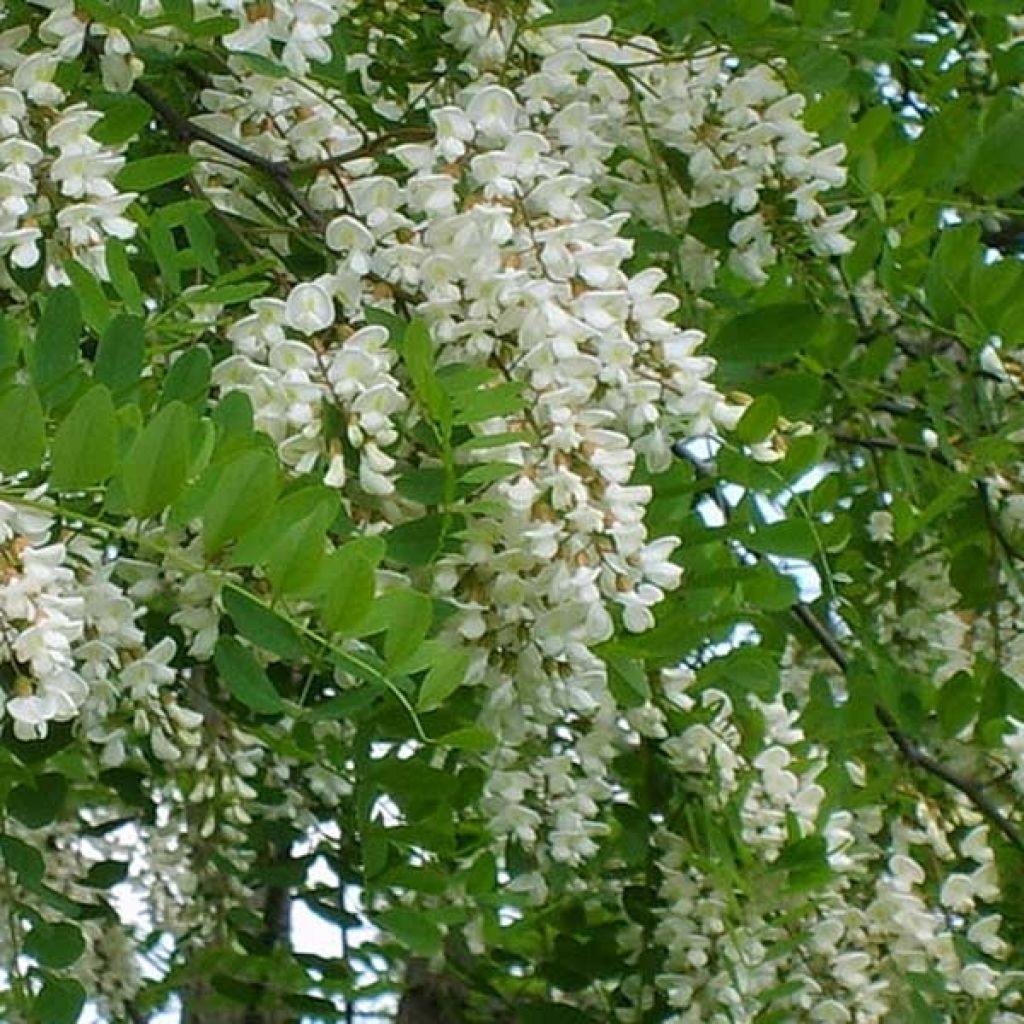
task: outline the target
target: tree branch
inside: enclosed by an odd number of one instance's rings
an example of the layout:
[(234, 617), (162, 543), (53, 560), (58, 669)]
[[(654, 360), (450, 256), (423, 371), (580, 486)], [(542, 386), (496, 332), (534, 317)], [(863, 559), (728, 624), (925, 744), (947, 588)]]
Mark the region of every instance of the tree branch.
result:
[(140, 79), (133, 85), (133, 91), (150, 106), (156, 115), (181, 142), (201, 141), (241, 162), (262, 172), (272, 179), (279, 189), (310, 224), (318, 230), (323, 230), (326, 223), (324, 218), (310, 203), (292, 179), (292, 166), (286, 162), (273, 160), (221, 136), (198, 124), (179, 112), (148, 84)]
[[(975, 779), (959, 774), (930, 755), (905, 733), (889, 710), (877, 702), (874, 706), (875, 716), (893, 743), (908, 763), (932, 775), (958, 791), (970, 801), (981, 815), (999, 830), (1011, 844), (1024, 854), (1024, 836), (1002, 812), (985, 791), (984, 785)], [(839, 669), (845, 674), (849, 668), (849, 660), (833, 635), (806, 604), (798, 603), (792, 607), (792, 613), (812, 634)]]
[[(977, 780), (957, 773), (926, 752), (900, 728), (895, 718), (883, 705), (875, 703), (874, 710), (876, 718), (907, 763), (932, 775), (962, 794), (984, 818), (997, 828), (1013, 846), (1024, 853), (1024, 836), (1002, 812), (987, 794), (984, 785)], [(850, 669), (850, 659), (835, 636), (806, 603), (797, 602), (790, 607), (791, 613), (812, 635), (839, 670), (845, 675)], [(675, 453), (693, 464), (697, 476), (706, 479), (714, 479), (715, 471), (713, 466), (693, 456), (681, 445), (674, 448)], [(726, 519), (730, 510), (716, 491), (713, 497)], [(899, 448), (901, 443), (887, 439), (876, 439), (883, 448)], [(933, 454), (930, 449), (924, 449), (929, 455)], [(761, 556), (753, 555), (759, 561)]]

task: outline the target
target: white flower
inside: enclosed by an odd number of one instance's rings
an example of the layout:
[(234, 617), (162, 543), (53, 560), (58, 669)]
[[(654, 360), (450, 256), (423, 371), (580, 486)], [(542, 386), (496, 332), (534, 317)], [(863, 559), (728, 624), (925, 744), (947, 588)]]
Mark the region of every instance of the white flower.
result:
[(516, 120), (519, 104), (514, 94), (506, 88), (496, 85), (486, 86), (475, 93), (469, 102), (466, 111), (470, 121), (485, 135), (502, 140), (512, 135), (516, 128)]
[(978, 999), (994, 999), (999, 995), (999, 989), (995, 983), (997, 976), (995, 972), (985, 964), (979, 963), (972, 963), (964, 967), (960, 974), (960, 983), (966, 993), (971, 996)]
[(290, 292), (286, 303), (285, 318), (287, 324), (307, 336), (314, 334), (331, 326), (335, 319), (335, 309), (333, 299), (321, 285), (306, 282), (298, 284)]
[(875, 510), (870, 514), (868, 524), (868, 534), (872, 541), (879, 543), (887, 543), (892, 541), (894, 536), (894, 522), (892, 513), (886, 510)]

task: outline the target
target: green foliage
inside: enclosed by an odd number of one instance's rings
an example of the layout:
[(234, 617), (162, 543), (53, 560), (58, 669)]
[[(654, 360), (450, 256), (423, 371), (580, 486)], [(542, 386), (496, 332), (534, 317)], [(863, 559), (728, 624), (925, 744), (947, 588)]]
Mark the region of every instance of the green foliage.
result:
[[(832, 961), (863, 946), (891, 1021), (1009, 1020), (1024, 939), (1021, 806), (1024, 304), (1024, 59), (1019, 2), (901, 0), (553, 0), (530, 22), (526, 4), (352, 4), (305, 58), (274, 24), (258, 54), (221, 36), (270, 24), (259, 3), (229, 17), (180, 0), (153, 6), (80, 0), (86, 47), (53, 71), (61, 102), (35, 98), (3, 131), (12, 156), (12, 195), (37, 211), (10, 231), (43, 231), (37, 266), (5, 241), (0, 381), (0, 1020), (76, 1024), (90, 1001), (113, 1020), (151, 1021), (176, 998), (199, 1019), (350, 1020), (374, 999), (469, 1024), (734, 1019), (773, 1022), (842, 1016), (821, 1000), (860, 1005)], [(545, 206), (544, 183), (570, 161), (537, 156), (537, 188), (475, 159), (505, 129), (458, 123), (438, 174), (414, 170), (450, 116), (483, 82), (500, 92), (544, 59), (530, 39), (608, 16), (617, 43), (642, 32), (645, 58), (632, 65), (605, 39), (587, 73), (557, 59), (526, 120), (554, 148), (546, 107), (585, 85), (594, 126), (634, 119), (606, 153), (582, 134), (562, 219)], [(745, 142), (698, 189), (699, 163), (746, 115), (762, 136), (791, 123), (844, 150), (845, 179), (814, 195), (823, 216), (855, 211), (845, 244), (815, 242), (794, 191), (800, 161), (775, 168), (742, 203), (730, 183), (765, 156)], [(473, 269), (409, 256), (441, 234), (421, 203), (370, 197), (367, 179), (444, 191), (452, 178), (454, 256), (486, 229), (520, 234), (472, 295), (460, 291)], [(87, 106), (82, 138), (112, 151), (109, 187), (134, 194), (119, 214), (57, 175), (61, 117)], [(190, 873), (159, 880), (189, 926), (121, 920), (121, 893), (148, 883), (147, 845), (165, 840)], [(113, 940), (154, 961), (123, 1006), (87, 986)], [(282, 925), (292, 901), (345, 933), (345, 955), (297, 953)], [(459, 18), (480, 6), (512, 43), (506, 58), (456, 48)], [(643, 84), (644, 67), (699, 66), (714, 49), (729, 58), (667, 99)], [(771, 250), (756, 276), (737, 257), (749, 213), (761, 215)], [(43, 14), (13, 3), (6, 26), (37, 33), (0, 73), (4, 86), (38, 45)], [(895, 890), (940, 938), (918, 950), (885, 900)], [(678, 307), (645, 319), (639, 272), (654, 268)], [(80, 244), (57, 214), (77, 203), (104, 209), (92, 237)], [(619, 341), (647, 371), (624, 388), (603, 347)], [(977, 996), (947, 963), (991, 969), (1003, 991)], [(334, 245), (329, 225), (344, 216), (373, 236), (370, 249)], [(689, 327), (705, 336), (670, 374), (657, 359)], [(695, 114), (716, 73), (741, 97)], [(770, 65), (781, 97), (769, 116), (752, 95)], [(667, 143), (689, 116), (709, 117), (690, 149)], [(305, 322), (290, 301), (300, 283), (324, 292)], [(686, 113), (647, 124), (635, 112), (663, 100)], [(628, 461), (595, 458), (611, 431), (623, 437)], [(838, 921), (870, 920), (870, 937), (849, 926), (834, 950), (826, 938)], [(113, 51), (123, 38), (141, 65), (130, 82)], [(950, 877), (979, 886), (961, 903), (943, 887)], [(548, 315), (552, 347), (527, 345)], [(663, 560), (652, 549), (662, 537), (681, 541)], [(366, 324), (388, 337), (358, 349)], [(625, 227), (589, 221), (622, 210)]]

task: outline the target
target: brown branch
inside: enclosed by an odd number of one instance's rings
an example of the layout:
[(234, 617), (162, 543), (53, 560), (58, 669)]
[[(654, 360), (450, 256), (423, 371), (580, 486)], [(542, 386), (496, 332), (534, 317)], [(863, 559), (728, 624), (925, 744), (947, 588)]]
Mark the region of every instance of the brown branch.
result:
[[(877, 702), (874, 706), (875, 716), (893, 743), (908, 763), (937, 778), (966, 797), (979, 813), (1002, 833), (1012, 845), (1024, 854), (1024, 837), (987, 794), (984, 785), (977, 780), (956, 772), (929, 754), (905, 733), (889, 710)], [(806, 604), (798, 603), (791, 608), (792, 613), (812, 634), (839, 669), (845, 674), (849, 668), (849, 660), (834, 636)]]
[(335, 168), (356, 160), (378, 155), (389, 146), (404, 141), (414, 142), (419, 141), (427, 141), (434, 138), (434, 133), (428, 126), (408, 126), (379, 136), (366, 142), (356, 149), (346, 153), (319, 159), (292, 164), (289, 169), (293, 172), (301, 172)]
[(133, 91), (148, 104), (157, 116), (176, 137), (183, 142), (201, 141), (241, 162), (266, 174), (310, 224), (318, 230), (323, 230), (326, 223), (324, 218), (310, 203), (295, 183), (292, 176), (293, 170), (289, 162), (273, 160), (223, 137), (196, 123), (178, 111), (150, 86), (146, 82), (139, 80), (133, 85)]
[(877, 703), (874, 708), (875, 714), (892, 741), (900, 751), (905, 760), (938, 778), (964, 795), (976, 808), (981, 815), (989, 821), (1019, 850), (1024, 854), (1024, 837), (1003, 814), (987, 794), (982, 783), (970, 777), (961, 775), (941, 763), (921, 748), (899, 729), (898, 724), (889, 711)]
[(930, 460), (949, 469), (956, 468), (945, 455), (937, 450), (921, 445), (903, 442), (898, 439), (885, 437), (862, 437), (840, 431), (833, 433), (833, 439), (841, 444), (875, 450), (901, 452)]
[[(1024, 853), (1024, 837), (987, 794), (984, 785), (975, 779), (961, 775), (943, 764), (925, 751), (902, 730), (893, 716), (884, 706), (876, 703), (874, 707), (875, 716), (893, 743), (908, 763), (934, 776), (966, 797), (983, 817), (996, 827), (1017, 849)], [(790, 608), (791, 613), (813, 636), (831, 660), (844, 675), (850, 670), (850, 659), (835, 636), (806, 603), (796, 602)], [(678, 445), (674, 449), (677, 455), (691, 462), (698, 477), (714, 481), (715, 473), (713, 466), (696, 458), (682, 446)], [(713, 498), (727, 520), (730, 511), (729, 506), (715, 489)], [(889, 439), (874, 439), (884, 442), (880, 447), (901, 448), (900, 442), (887, 443)], [(930, 449), (924, 449), (929, 455), (933, 454)], [(756, 552), (753, 558), (760, 560)]]

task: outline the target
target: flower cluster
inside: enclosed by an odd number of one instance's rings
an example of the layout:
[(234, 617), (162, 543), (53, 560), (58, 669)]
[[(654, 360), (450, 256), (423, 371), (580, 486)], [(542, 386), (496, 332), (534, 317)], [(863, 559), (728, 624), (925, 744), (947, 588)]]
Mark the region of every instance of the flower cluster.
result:
[[(793, 716), (781, 702), (765, 704), (752, 697), (760, 748), (750, 755), (748, 734), (721, 693), (710, 689), (689, 705), (688, 714), (701, 717), (706, 706), (716, 708), (713, 724), (690, 726), (715, 737), (715, 761), (697, 755), (679, 766), (693, 780), (702, 769), (719, 799), (712, 814), (719, 819), (737, 810), (743, 825), (743, 865), (709, 857), (692, 836), (660, 830), (658, 860), (663, 908), (653, 935), (666, 954), (657, 983), (674, 1012), (668, 1019), (677, 1024), (713, 1019), (735, 1022), (754, 1019), (768, 1004), (792, 1017), (834, 1024), (865, 1024), (886, 1020), (909, 996), (912, 975), (932, 974), (950, 1005), (966, 997), (1006, 1024), (1019, 1022), (1016, 973), (1001, 966), (1009, 951), (1000, 918), (985, 907), (1000, 894), (988, 831), (962, 803), (953, 818), (942, 816), (921, 799), (902, 816), (871, 802), (820, 817), (821, 787), (802, 781), (789, 769), (800, 762), (812, 766), (805, 779), (825, 771), (830, 756), (807, 742)], [(813, 870), (819, 875), (810, 895), (799, 885), (782, 886), (783, 877)], [(645, 942), (639, 927), (623, 936), (627, 955), (640, 955)], [(864, 787), (868, 776), (861, 765), (845, 766), (854, 787)], [(724, 787), (716, 767), (725, 762), (736, 784)], [(797, 835), (780, 826), (787, 811)], [(672, 755), (674, 739), (662, 745)]]
[(149, 648), (139, 622), (142, 612), (114, 577), (115, 563), (107, 558), (103, 546), (83, 534), (58, 536), (54, 517), (39, 494), (30, 505), (0, 503), (0, 662), (10, 674), (1, 712), (11, 721), (14, 735), (23, 741), (46, 737), (52, 723), (72, 722), (81, 735), (100, 747), (100, 763), (108, 767), (121, 766), (137, 738), (144, 739), (154, 757), (164, 762), (179, 759), (182, 747), (198, 746), (201, 716), (180, 701), (178, 673), (170, 664), (175, 652), (174, 640), (163, 638)]
[(113, 180), (124, 164), (123, 146), (104, 145), (91, 134), (102, 116), (82, 103), (66, 104), (65, 92), (53, 80), (62, 61), (71, 58), (58, 27), (66, 21), (76, 26), (79, 50), (84, 26), (68, 7), (63, 21), (55, 10), (39, 29), (43, 41), (63, 39), (56, 48), (21, 53), (29, 29), (7, 33), (0, 44), (0, 66), (6, 69), (0, 76), (0, 252), (16, 269), (32, 268), (44, 259), (51, 282), (66, 280), (61, 266), (68, 258), (77, 260), (103, 279), (107, 278), (105, 246), (108, 239), (133, 238), (137, 225), (125, 215), (136, 194), (119, 190)]
[[(664, 108), (646, 110), (623, 79), (641, 72), (628, 66), (650, 43), (611, 53), (590, 40), (608, 30), (603, 23), (527, 32), (522, 42), (538, 54), (538, 69), (499, 82), (487, 69), (503, 32), (486, 13), (452, 3), (445, 12), (453, 41), (481, 61), (471, 84), (431, 111), (432, 138), (392, 146), (389, 164), (362, 154), (345, 161), (355, 142), (343, 119), (285, 82), (247, 74), (245, 100), (208, 90), (206, 125), (232, 140), (245, 140), (269, 158), (327, 162), (308, 192), (337, 261), (326, 275), (293, 284), (286, 300), (260, 299), (227, 332), (236, 353), (214, 370), (221, 391), (245, 390), (261, 427), (275, 439), (285, 463), (301, 471), (316, 467), (356, 505), (388, 497), (372, 514), (395, 526), (423, 508), (391, 493), (402, 474), (437, 459), (412, 441), (417, 420), (433, 414), (405, 397), (414, 389), (385, 328), (365, 322), (367, 305), (421, 317), (430, 330), (434, 359), (469, 432), (458, 461), (501, 460), (508, 473), (479, 492), (488, 515), (465, 514), (462, 550), (439, 561), (433, 584), (458, 610), (447, 626), (451, 639), (472, 649), (472, 677), (484, 690), (482, 721), (503, 739), (487, 801), (499, 831), (536, 841), (541, 816), (530, 804), (547, 806), (559, 859), (576, 860), (593, 851), (596, 808), (608, 796), (600, 779), (623, 736), (604, 665), (590, 650), (610, 636), (616, 616), (633, 632), (653, 625), (652, 609), (680, 580), (671, 536), (651, 540), (643, 523), (651, 489), (632, 482), (640, 455), (655, 473), (669, 466), (673, 440), (733, 427), (744, 407), (726, 402), (709, 382), (714, 362), (700, 353), (702, 335), (674, 323), (678, 303), (658, 269), (630, 272), (629, 210), (614, 211), (602, 199), (604, 187), (621, 176), (612, 154), (640, 146), (645, 121), (674, 111), (679, 125), (729, 122), (716, 161), (731, 164), (759, 139), (756, 180), (725, 174), (741, 211), (750, 215), (764, 194), (787, 183), (822, 245), (840, 225), (825, 225), (815, 196), (841, 179), (838, 151), (823, 151), (799, 123), (799, 102), (772, 107), (784, 99), (778, 79), (766, 69), (734, 77), (725, 58), (703, 61), (680, 81), (648, 83)], [(244, 215), (247, 200), (216, 170), (199, 169), (204, 184), (225, 209)], [(558, 722), (579, 735), (551, 757), (520, 754)], [(710, 186), (711, 172), (692, 200), (695, 206), (734, 199)], [(487, 393), (521, 395), (488, 414)], [(466, 390), (476, 387), (485, 411), (475, 418)], [(275, 130), (254, 140), (253, 128), (270, 117)], [(663, 144), (687, 149), (679, 127)], [(701, 111), (686, 105), (706, 93)], [(354, 474), (346, 452), (358, 453)]]

